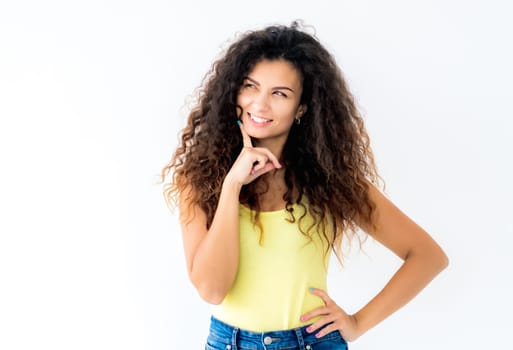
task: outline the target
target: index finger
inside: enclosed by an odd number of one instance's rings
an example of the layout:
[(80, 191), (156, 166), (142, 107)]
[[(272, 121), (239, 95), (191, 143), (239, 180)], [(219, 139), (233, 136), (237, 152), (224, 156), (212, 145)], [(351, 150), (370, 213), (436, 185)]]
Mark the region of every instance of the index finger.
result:
[(241, 121), (242, 120), (237, 120), (237, 124), (239, 125), (243, 140), (243, 143), (244, 147), (248, 147), (251, 148), (253, 147), (252, 142), (250, 137), (247, 133)]
[(314, 288), (313, 287), (309, 289), (311, 293), (316, 295), (318, 296), (324, 301), (325, 305), (327, 305), (331, 302), (331, 298), (329, 297), (327, 293), (320, 289)]

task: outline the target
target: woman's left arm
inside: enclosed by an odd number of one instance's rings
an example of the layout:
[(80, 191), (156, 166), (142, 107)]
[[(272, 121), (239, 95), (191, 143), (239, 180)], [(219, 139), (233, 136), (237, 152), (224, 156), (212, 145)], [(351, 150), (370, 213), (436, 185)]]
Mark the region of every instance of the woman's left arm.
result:
[(329, 323), (334, 322), (320, 331), (317, 335), (322, 336), (338, 328), (344, 338), (349, 341), (354, 340), (410, 301), (441, 271), (448, 265), (448, 258), (438, 244), (430, 237), (428, 233), (402, 212), (373, 185), (369, 184), (369, 194), (376, 207), (374, 218), (374, 226), (364, 222), (358, 223), (362, 229), (405, 261), (381, 291), (361, 309), (353, 315), (349, 315), (334, 303), (324, 291), (315, 289), (311, 292), (324, 299), (326, 306), (314, 310), (302, 316), (301, 320), (305, 321), (316, 316), (322, 316), (308, 330), (312, 332)]

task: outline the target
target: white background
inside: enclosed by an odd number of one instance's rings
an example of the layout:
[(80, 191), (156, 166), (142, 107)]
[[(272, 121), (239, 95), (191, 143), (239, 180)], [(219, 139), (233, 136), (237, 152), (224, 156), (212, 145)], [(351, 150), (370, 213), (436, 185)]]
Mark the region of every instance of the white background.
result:
[[(510, 345), (513, 285), (511, 248), (513, 231), (512, 146), (513, 63), (511, 8), (507, 1), (340, 1), (336, 7), (324, 1), (197, 2), (96, 0), (88, 1), (2, 1), (0, 8), (0, 349), (201, 349), (207, 332), (210, 308), (197, 295), (186, 277), (181, 239), (176, 217), (165, 206), (157, 176), (171, 155), (187, 113), (187, 101), (218, 54), (238, 32), (301, 18), (316, 28), (317, 36), (336, 57), (365, 117), (379, 168), (387, 184), (387, 193), (398, 206), (433, 235), (450, 256), (450, 266), (412, 302), (351, 345), (351, 349), (507, 349)], [(369, 239), (361, 253), (354, 249), (343, 269), (333, 262), (329, 277), (330, 294), (351, 313), (358, 309), (381, 288), (401, 262)]]

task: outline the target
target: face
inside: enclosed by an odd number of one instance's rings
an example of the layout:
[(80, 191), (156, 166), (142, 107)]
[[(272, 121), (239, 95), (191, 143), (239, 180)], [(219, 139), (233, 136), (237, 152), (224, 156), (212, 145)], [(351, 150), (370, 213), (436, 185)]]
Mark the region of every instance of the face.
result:
[(263, 60), (256, 64), (254, 68), (245, 78), (239, 92), (237, 103), (242, 109), (241, 119), (246, 131), (255, 141), (255, 146), (274, 148), (284, 145), (295, 118), (300, 118), (306, 110), (305, 106), (299, 104), (302, 91), (302, 83), (300, 74), (292, 64), (284, 60)]

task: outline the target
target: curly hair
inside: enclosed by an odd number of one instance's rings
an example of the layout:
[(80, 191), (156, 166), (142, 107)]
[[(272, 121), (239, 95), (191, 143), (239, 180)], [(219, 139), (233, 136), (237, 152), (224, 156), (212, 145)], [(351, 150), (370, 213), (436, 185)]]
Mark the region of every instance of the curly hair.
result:
[[(292, 64), (301, 75), (303, 86), (300, 103), (308, 106), (299, 125), (293, 123), (280, 160), (285, 169), (284, 176), (287, 190), (283, 198), (293, 221), (301, 218), (294, 218), (292, 204), (301, 204), (314, 220), (315, 231), (329, 241), (328, 249), (332, 249), (339, 255), (343, 236), (357, 231), (356, 219), (372, 224), (375, 205), (369, 197), (369, 182), (376, 183), (379, 178), (363, 120), (357, 109), (352, 95), (334, 58), (320, 43), (316, 37), (305, 32), (297, 21), (288, 26), (270, 26), (264, 29), (245, 33), (235, 42), (230, 45), (224, 55), (215, 61), (198, 92), (197, 104), (190, 112), (186, 125), (182, 131), (179, 144), (170, 162), (163, 169), (161, 174), (163, 182), (172, 173), (171, 180), (163, 187), (167, 203), (176, 203), (176, 195), (186, 195), (189, 205), (198, 205), (207, 215), (207, 229), (212, 222), (220, 195), (223, 181), (244, 145), (237, 123), (241, 109), (236, 102), (243, 80), (256, 64), (263, 60), (284, 60)], [(258, 200), (264, 179), (260, 178), (242, 188), (239, 202), (246, 204), (256, 212), (255, 219), (258, 223), (260, 208)], [(300, 229), (303, 234), (309, 235), (314, 227), (310, 226), (306, 230)]]

